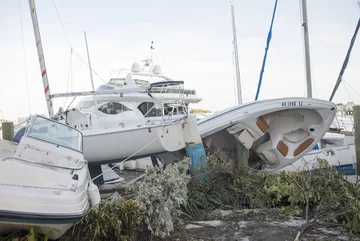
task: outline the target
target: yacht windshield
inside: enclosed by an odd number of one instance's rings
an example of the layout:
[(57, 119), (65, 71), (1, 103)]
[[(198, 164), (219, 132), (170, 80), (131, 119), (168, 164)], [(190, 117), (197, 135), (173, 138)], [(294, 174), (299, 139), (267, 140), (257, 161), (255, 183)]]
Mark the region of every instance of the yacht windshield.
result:
[(78, 131), (66, 125), (57, 122), (52, 120), (37, 116), (33, 124), (28, 132), (28, 136), (47, 142), (73, 149), (82, 152), (83, 148), (82, 141), (82, 134)]

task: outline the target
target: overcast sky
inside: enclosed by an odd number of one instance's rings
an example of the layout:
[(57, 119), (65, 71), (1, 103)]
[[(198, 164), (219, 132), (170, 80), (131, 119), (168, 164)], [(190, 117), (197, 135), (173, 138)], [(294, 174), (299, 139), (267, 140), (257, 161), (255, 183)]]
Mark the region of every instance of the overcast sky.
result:
[[(85, 65), (73, 54), (71, 64), (73, 71), (69, 79), (70, 45), (86, 60), (86, 51), (83, 32), (86, 30), (93, 69), (106, 81), (113, 69), (128, 68), (134, 63), (150, 57), (150, 42), (155, 41), (154, 63), (162, 66), (163, 74), (173, 78), (184, 80), (187, 88), (195, 88), (204, 101), (191, 107), (208, 109), (216, 111), (235, 105), (234, 85), (232, 33), (230, 6), (228, 0), (183, 0), (179, 1), (163, 0), (136, 0), (132, 1), (114, 0), (97, 1), (93, 0), (54, 0), (67, 34), (65, 34), (52, 0), (37, 0), (36, 4), (51, 92), (56, 93), (68, 91), (91, 90), (89, 72)], [(29, 106), (32, 113), (46, 113), (46, 106), (31, 20), (28, 0), (0, 0), (0, 109), (7, 120), (29, 115)], [(360, 9), (355, 0), (308, 0), (308, 9), (312, 71), (313, 75), (313, 96), (322, 99), (328, 99), (335, 83), (357, 22), (360, 16)], [(273, 37), (270, 47), (260, 95), (260, 99), (306, 95), (306, 91), (303, 46), (299, 0), (279, 0), (273, 30)], [(274, 3), (274, 0), (235, 0), (235, 10), (241, 77), (244, 102), (253, 101), (255, 95)], [(349, 64), (344, 77), (348, 85), (341, 84), (333, 102), (343, 102), (354, 101), (360, 104), (360, 58), (360, 38), (354, 46)], [(103, 83), (101, 79), (94, 75), (95, 87)], [(64, 100), (55, 100), (55, 107), (64, 106)], [(25, 50), (26, 72), (23, 47)], [(27, 91), (26, 78), (29, 86)], [(68, 79), (73, 80), (68, 85)], [(22, 38), (23, 28), (24, 44)]]

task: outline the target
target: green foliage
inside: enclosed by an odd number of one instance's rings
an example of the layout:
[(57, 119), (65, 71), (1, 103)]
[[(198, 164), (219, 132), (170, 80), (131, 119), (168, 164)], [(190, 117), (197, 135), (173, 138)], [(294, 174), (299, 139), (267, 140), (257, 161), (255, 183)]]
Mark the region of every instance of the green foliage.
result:
[(213, 218), (214, 216), (211, 211), (228, 206), (230, 206), (235, 203), (236, 197), (235, 191), (228, 188), (226, 183), (223, 179), (219, 178), (212, 178), (209, 180), (202, 180), (196, 177), (193, 177), (188, 186), (189, 191), (188, 192), (189, 197), (186, 205), (183, 205), (182, 208), (183, 213), (186, 219), (191, 220), (208, 220)]
[(145, 223), (153, 235), (163, 237), (168, 236), (173, 229), (173, 222), (178, 221), (181, 213), (180, 205), (185, 205), (187, 200), (187, 185), (191, 177), (187, 173), (189, 169), (189, 160), (187, 159), (172, 165), (168, 165), (164, 171), (158, 167), (153, 167), (146, 170), (146, 174), (144, 178), (129, 188), (135, 192), (137, 202), (141, 204), (146, 210)]
[(136, 240), (136, 234), (141, 227), (145, 214), (145, 210), (137, 202), (121, 198), (116, 192), (111, 199), (103, 201), (89, 212), (81, 221), (74, 226), (72, 230), (68, 231), (69, 234), (72, 233), (70, 239), (65, 237), (61, 240), (94, 240), (99, 241), (104, 240), (118, 240), (125, 241)]
[[(210, 218), (210, 211), (230, 205), (234, 207), (267, 208), (271, 208), (277, 213), (270, 213), (266, 217), (267, 220), (283, 220), (303, 213), (308, 220), (306, 229), (314, 227), (325, 226), (329, 224), (334, 225), (340, 225), (344, 228), (344, 232), (348, 233), (351, 238), (354, 233), (360, 233), (360, 188), (358, 184), (349, 182), (335, 168), (330, 166), (324, 159), (317, 158), (313, 171), (289, 172), (282, 172), (275, 174), (264, 173), (260, 171), (252, 173), (248, 170), (239, 170), (231, 164), (222, 161), (213, 156), (209, 156), (206, 161), (208, 166), (204, 170), (210, 179), (207, 182), (193, 177), (188, 186), (189, 192), (189, 199), (187, 205), (183, 207), (183, 211), (192, 219), (203, 219)], [(326, 153), (326, 155), (334, 155), (333, 150)]]
[(303, 210), (298, 206), (291, 205), (289, 206), (282, 206), (279, 208), (275, 208), (269, 209), (267, 213), (266, 214), (265, 220), (270, 221), (284, 221), (292, 219), (297, 216), (298, 216), (303, 213)]
[(213, 210), (230, 206), (234, 207), (236, 203), (237, 197), (236, 190), (232, 189), (229, 183), (230, 183), (228, 179), (231, 178), (233, 168), (231, 164), (221, 162), (214, 156), (207, 156), (206, 165), (198, 165), (194, 173), (197, 173), (191, 179), (187, 187), (188, 189), (188, 200), (186, 205), (182, 205), (182, 209), (185, 219), (193, 221), (196, 220), (208, 220), (214, 218)]
[(48, 241), (52, 233), (50, 232), (46, 235), (44, 236), (40, 234), (38, 234), (36, 228), (34, 227), (30, 227), (29, 230), (30, 231), (26, 234), (23, 233), (25, 232), (15, 232), (5, 237), (0, 237), (0, 241)]

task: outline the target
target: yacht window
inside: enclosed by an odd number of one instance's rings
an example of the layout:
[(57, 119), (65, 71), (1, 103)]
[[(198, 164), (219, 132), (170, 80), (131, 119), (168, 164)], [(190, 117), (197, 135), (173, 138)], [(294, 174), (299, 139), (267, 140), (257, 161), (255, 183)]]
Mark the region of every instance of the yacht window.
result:
[(106, 114), (114, 115), (127, 111), (132, 111), (132, 110), (121, 104), (116, 102), (109, 102), (99, 107), (98, 110)]
[(144, 116), (149, 117), (161, 116), (162, 114), (160, 109), (155, 109), (154, 104), (155, 103), (149, 102), (144, 102), (138, 106), (138, 108), (142, 113)]
[[(85, 109), (90, 108), (95, 106), (95, 102), (92, 100), (90, 101), (82, 101), (77, 104), (77, 108), (81, 109)], [(107, 101), (101, 101), (97, 100), (97, 105), (101, 104)]]

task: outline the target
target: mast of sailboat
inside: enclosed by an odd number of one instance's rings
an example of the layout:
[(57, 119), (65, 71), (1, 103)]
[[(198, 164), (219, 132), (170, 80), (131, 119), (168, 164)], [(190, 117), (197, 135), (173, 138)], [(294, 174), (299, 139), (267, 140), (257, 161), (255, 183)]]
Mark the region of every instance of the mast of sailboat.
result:
[[(93, 79), (91, 64), (90, 60), (90, 56), (88, 46), (86, 32), (84, 31), (85, 42), (86, 44), (87, 54), (89, 67), (91, 82), (92, 86), (92, 90), (95, 91)], [(95, 107), (97, 111), (97, 104), (96, 97), (97, 96), (93, 95)]]
[(239, 65), (238, 52), (237, 43), (236, 30), (235, 21), (234, 8), (234, 4), (231, 0), (230, 3), (232, 19), (233, 37), (234, 54), (235, 60), (236, 79), (237, 93), (237, 104), (242, 104), (242, 96), (241, 92), (240, 75)]
[(312, 88), (311, 69), (310, 57), (309, 38), (307, 10), (307, 5), (306, 0), (302, 0), (301, 2), (302, 16), (302, 25), (304, 41), (305, 61), (306, 76), (307, 90), (307, 96), (308, 98), (312, 98)]
[(44, 56), (41, 39), (39, 26), (36, 12), (34, 0), (29, 0), (29, 3), (31, 14), (33, 26), (35, 38), (39, 61), (43, 84), (47, 106), (48, 113), (50, 118), (54, 116), (53, 105), (52, 103), (50, 91), (48, 79)]

